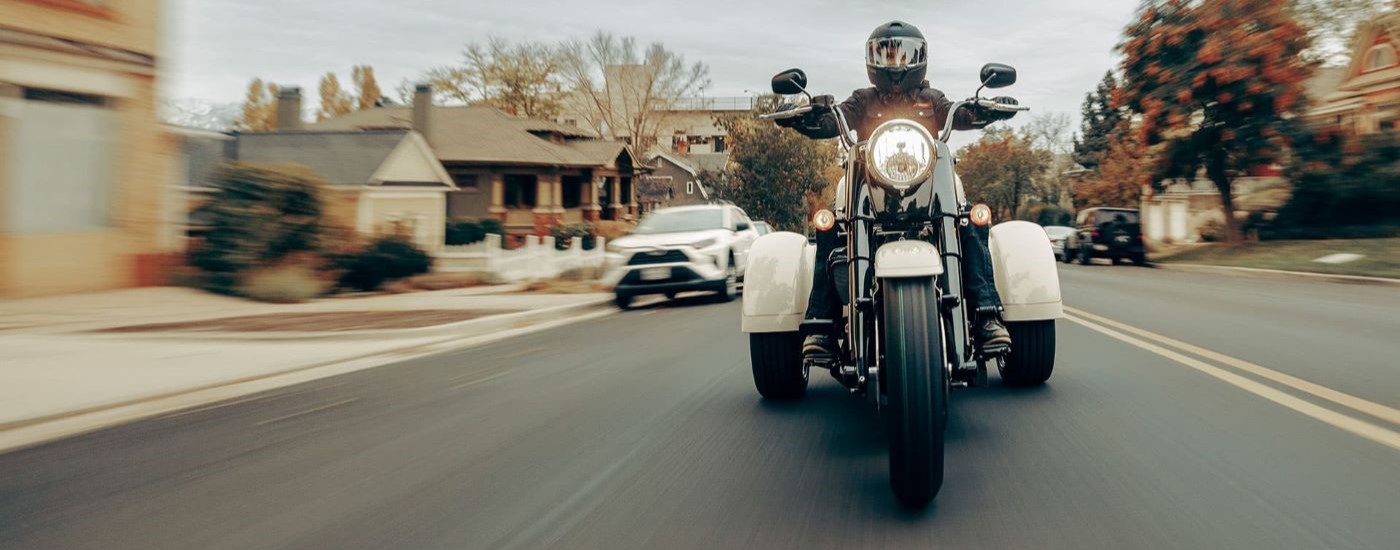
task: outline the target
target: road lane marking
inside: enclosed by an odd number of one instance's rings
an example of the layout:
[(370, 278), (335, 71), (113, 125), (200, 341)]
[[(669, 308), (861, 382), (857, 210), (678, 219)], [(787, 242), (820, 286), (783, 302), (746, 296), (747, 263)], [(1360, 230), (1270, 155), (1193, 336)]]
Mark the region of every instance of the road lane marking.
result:
[(1115, 321), (1092, 313), (1065, 306), (1063, 310), (1074, 315), (1141, 337), (1242, 370), (1317, 397), (1387, 421), (1400, 426), (1400, 410), (1376, 403), (1246, 361)]
[(510, 374), (510, 371), (506, 371), (467, 382), (451, 386), (447, 390), (454, 390), (461, 389), (477, 385)]
[(1320, 406), (1221, 368), (1182, 354), (1136, 338), (1071, 314), (1065, 317), (1069, 320), (1113, 338), (1175, 361), (1261, 397), (1335, 427), (1400, 451), (1400, 433), (1343, 414)]
[(311, 414), (358, 401), (362, 398), (356, 397), (345, 399), (309, 409), (277, 417), (255, 423), (254, 426), (261, 426), (278, 422), (310, 414)]

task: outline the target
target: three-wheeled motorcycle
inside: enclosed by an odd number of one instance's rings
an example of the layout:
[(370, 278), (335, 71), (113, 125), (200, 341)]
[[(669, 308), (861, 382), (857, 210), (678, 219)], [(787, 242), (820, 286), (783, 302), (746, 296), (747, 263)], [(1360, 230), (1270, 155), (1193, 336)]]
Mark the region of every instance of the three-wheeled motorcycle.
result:
[[(949, 395), (952, 388), (986, 386), (988, 364), (996, 364), (1004, 385), (1041, 385), (1051, 376), (1055, 353), (1055, 320), (1063, 315), (1056, 262), (1049, 239), (1039, 225), (1014, 220), (991, 227), (989, 244), (996, 287), (1005, 308), (1000, 312), (1011, 334), (1012, 345), (983, 350), (973, 343), (971, 324), (976, 315), (964, 299), (959, 225), (988, 226), (991, 215), (986, 206), (967, 202), (948, 142), (957, 110), (973, 104), (992, 110), (1026, 110), (980, 97), (983, 88), (1000, 88), (1016, 82), (1016, 71), (1010, 66), (990, 63), (981, 69), (981, 86), (971, 99), (952, 104), (941, 136), (934, 138), (917, 120), (889, 119), (860, 142), (831, 96), (810, 96), (804, 72), (793, 68), (773, 78), (773, 92), (806, 102), (802, 106), (762, 116), (769, 120), (803, 115), (816, 109), (830, 109), (836, 117), (845, 176), (838, 186), (836, 204), (815, 214), (812, 224), (822, 230), (835, 227), (843, 245), (826, 258), (815, 258), (815, 246), (802, 234), (776, 231), (752, 244), (742, 310), (742, 330), (749, 334), (753, 377), (760, 395), (770, 399), (798, 399), (805, 393), (810, 369), (824, 369), (854, 393), (864, 395), (884, 419), (888, 441), (891, 489), (908, 506), (925, 506), (941, 489)], [(844, 306), (837, 326), (804, 320), (816, 261), (827, 262)], [(804, 335), (823, 330), (837, 334), (833, 357), (803, 359), (801, 346)]]

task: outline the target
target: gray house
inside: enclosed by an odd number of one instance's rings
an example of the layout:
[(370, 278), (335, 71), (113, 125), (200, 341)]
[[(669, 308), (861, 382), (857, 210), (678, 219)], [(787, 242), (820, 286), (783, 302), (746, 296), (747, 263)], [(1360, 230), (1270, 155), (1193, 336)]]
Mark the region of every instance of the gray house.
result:
[(662, 152), (651, 158), (648, 164), (652, 170), (650, 174), (641, 179), (638, 191), (638, 202), (647, 210), (664, 207), (707, 203), (712, 199), (710, 190), (702, 180), (702, 176), (705, 172), (722, 170), (728, 155), (721, 154), (689, 155), (685, 156)]

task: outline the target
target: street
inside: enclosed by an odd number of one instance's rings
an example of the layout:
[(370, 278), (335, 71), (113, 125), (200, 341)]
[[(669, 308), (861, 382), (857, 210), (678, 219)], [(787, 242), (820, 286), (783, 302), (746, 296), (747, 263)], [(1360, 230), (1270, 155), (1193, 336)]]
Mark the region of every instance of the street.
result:
[[(998, 384), (953, 394), (945, 486), (930, 509), (901, 510), (888, 490), (884, 436), (874, 411), (817, 372), (806, 399), (781, 405), (760, 400), (750, 378), (747, 340), (738, 330), (739, 305), (684, 299), (474, 348), (311, 382), (0, 455), (0, 548), (899, 548), (1400, 548), (1400, 449), (1389, 446), (1400, 426), (1384, 416), (1400, 406), (1400, 294), (1395, 287), (1257, 279), (1128, 267), (1060, 265), (1065, 301), (1072, 318), (1059, 321), (1056, 372), (1046, 387), (1013, 391)], [(1184, 364), (1161, 338), (1185, 342), (1230, 358), (1193, 356)], [(1290, 376), (1346, 395), (1290, 387)], [(1238, 363), (1269, 369), (1264, 377)]]

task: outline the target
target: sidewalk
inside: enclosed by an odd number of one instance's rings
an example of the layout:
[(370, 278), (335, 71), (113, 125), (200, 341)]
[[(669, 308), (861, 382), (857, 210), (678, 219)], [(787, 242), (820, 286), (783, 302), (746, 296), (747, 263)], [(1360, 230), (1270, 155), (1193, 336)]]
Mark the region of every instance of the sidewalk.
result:
[[(354, 298), (327, 299), (301, 304), (264, 304), (177, 288), (138, 289), (61, 297), (0, 301), (0, 432), (50, 420), (309, 368), (383, 355), (382, 364), (428, 348), (439, 352), (467, 339), (478, 342), (492, 334), (606, 311), (610, 295), (522, 293), (517, 285)], [(232, 334), (227, 331), (197, 332), (203, 323), (232, 317), (300, 315), (343, 312), (337, 318), (353, 320), (371, 313), (398, 312), (400, 318), (426, 312), (470, 312), (469, 319), (448, 324), (379, 331), (343, 331), (344, 322), (313, 331)], [(197, 329), (127, 332), (101, 332), (159, 323), (189, 324)], [(357, 337), (325, 337), (339, 334)]]

